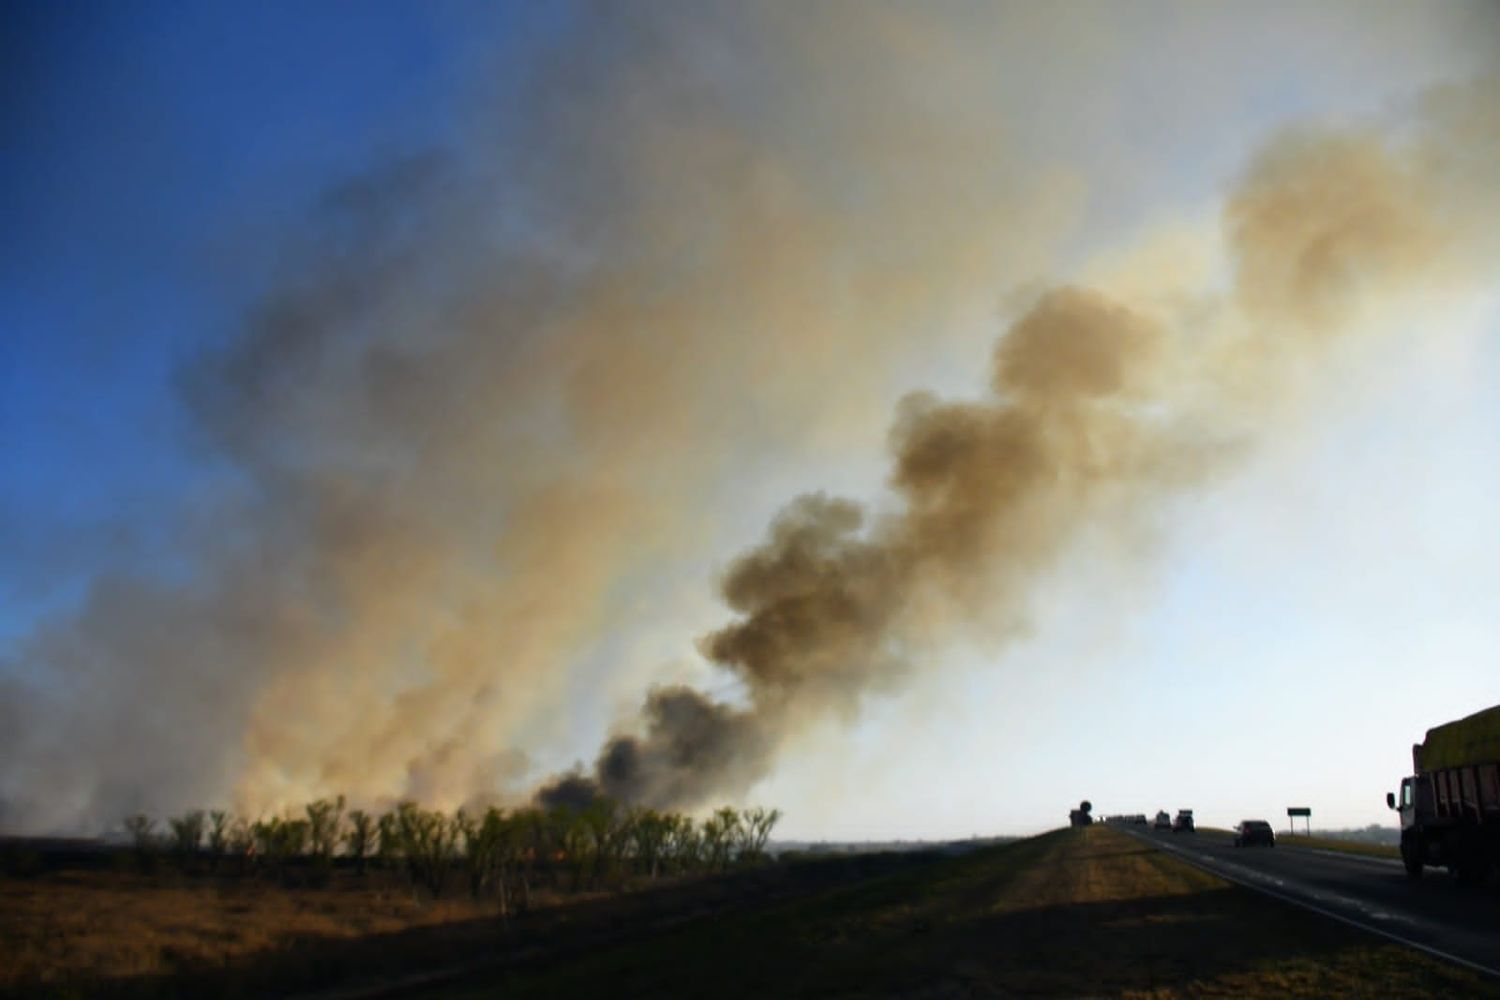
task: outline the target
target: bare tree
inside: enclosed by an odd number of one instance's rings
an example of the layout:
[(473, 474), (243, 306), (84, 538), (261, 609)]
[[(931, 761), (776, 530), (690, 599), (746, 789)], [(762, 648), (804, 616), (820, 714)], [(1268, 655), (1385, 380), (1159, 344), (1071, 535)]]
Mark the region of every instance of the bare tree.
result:
[(733, 859), (741, 827), (740, 816), (734, 808), (725, 806), (717, 810), (702, 823), (702, 840), (704, 847), (704, 859), (711, 871), (724, 871)]
[(521, 894), (520, 908), (524, 910), (530, 909), (532, 900), (531, 891), (538, 874), (538, 869), (549, 862), (551, 848), (548, 835), (549, 825), (547, 815), (543, 810), (533, 807), (514, 812), (511, 816), (517, 851), (516, 866), (516, 880)]
[(402, 856), (402, 845), (397, 813), (393, 811), (382, 814), (377, 822), (377, 859), (382, 867), (392, 867)]
[(477, 899), (489, 894), (496, 895), (502, 916), (510, 915), (517, 889), (523, 887), (525, 877), (522, 860), (527, 844), (529, 817), (524, 814), (509, 814), (492, 806), (480, 817), (471, 817), (462, 810), (455, 815), (454, 825), (463, 840), (464, 865), (468, 876), (471, 894)]
[(581, 853), (580, 864), (587, 864), (589, 886), (598, 886), (608, 879), (617, 869), (629, 842), (629, 830), (616, 801), (605, 797), (598, 797), (575, 816), (578, 829), (577, 848)]
[(668, 838), (672, 830), (674, 817), (649, 809), (640, 809), (632, 815), (629, 831), (636, 866), (642, 875), (654, 879), (659, 875), (667, 847)]
[(209, 822), (207, 838), (209, 850), (213, 857), (215, 865), (226, 850), (228, 842), (230, 814), (223, 810), (214, 810), (209, 813)]
[(537, 861), (552, 873), (552, 883), (555, 888), (564, 889), (563, 874), (568, 876), (567, 890), (576, 892), (583, 888), (587, 873), (591, 870), (593, 837), (582, 810), (564, 805), (536, 812), (532, 834)]
[(765, 849), (772, 829), (782, 816), (779, 810), (756, 807), (742, 811), (740, 818), (738, 852), (741, 862), (758, 862), (765, 859)]
[(423, 810), (410, 801), (399, 803), (395, 816), (396, 830), (400, 839), (402, 856), (414, 888), (419, 884), (425, 886), (434, 897), (440, 895), (449, 868), (453, 860), (459, 831), (443, 812)]
[(688, 817), (676, 814), (670, 814), (664, 818), (667, 828), (663, 846), (663, 857), (670, 860), (671, 868), (677, 872), (689, 872), (697, 869), (702, 862), (704, 855), (704, 840), (696, 824)]
[(249, 827), (257, 860), (269, 865), (278, 875), (285, 876), (292, 861), (304, 854), (308, 840), (309, 825), (307, 820), (272, 817), (264, 820), (258, 820)]
[(198, 852), (202, 843), (206, 822), (205, 813), (199, 809), (186, 813), (180, 817), (169, 819), (169, 825), (172, 832), (173, 847), (181, 857), (186, 858)]
[(531, 819), (524, 813), (505, 815), (492, 808), (487, 814), (486, 821), (495, 823), (497, 882), (502, 914), (509, 917), (519, 888), (522, 908), (530, 908), (529, 876), (530, 864), (526, 856), (526, 846)]
[(473, 898), (478, 899), (488, 890), (493, 878), (494, 865), (491, 833), (484, 821), (487, 817), (476, 818), (461, 808), (454, 814), (453, 823), (460, 839), (464, 865)]
[(227, 851), (235, 859), (236, 869), (243, 873), (252, 862), (255, 841), (250, 823), (245, 818), (235, 818), (230, 824), (226, 835)]
[(137, 864), (142, 871), (146, 871), (154, 866), (157, 838), (155, 832), (155, 821), (143, 814), (133, 814), (124, 818), (122, 825), (127, 834), (131, 837)]
[(155, 822), (144, 814), (134, 814), (124, 818), (122, 824), (124, 829), (131, 836), (133, 844), (139, 849), (151, 847)]
[(349, 812), (348, 819), (348, 830), (344, 837), (346, 851), (355, 861), (357, 873), (361, 875), (365, 873), (367, 860), (375, 841), (376, 831), (374, 818), (364, 811), (356, 809)]
[(344, 796), (340, 795), (335, 799), (320, 799), (308, 804), (305, 808), (307, 819), (309, 844), (311, 852), (321, 867), (328, 867), (338, 846), (345, 802)]

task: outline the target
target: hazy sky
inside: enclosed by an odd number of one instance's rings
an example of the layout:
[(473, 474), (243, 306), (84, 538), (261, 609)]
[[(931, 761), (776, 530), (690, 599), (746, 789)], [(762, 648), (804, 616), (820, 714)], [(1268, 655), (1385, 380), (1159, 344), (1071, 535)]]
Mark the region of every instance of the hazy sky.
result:
[[(1500, 15), (1492, 4), (1390, 5), (704, 4), (7, 4), (0, 64), (0, 826), (98, 830), (126, 812), (227, 804), (258, 811), (341, 790), (364, 801), (515, 799), (577, 760), (588, 770), (610, 734), (641, 734), (637, 711), (653, 684), (686, 684), (749, 718), (758, 754), (720, 767), (722, 797), (781, 806), (786, 837), (931, 837), (1044, 830), (1085, 796), (1102, 812), (1194, 807), (1206, 825), (1312, 806), (1314, 826), (1391, 821), (1383, 806), (1425, 728), (1500, 701), (1500, 544), (1492, 511), (1500, 475), (1500, 311), (1494, 251)], [(894, 571), (901, 609), (822, 659), (794, 650), (850, 687), (707, 662), (700, 637), (756, 614), (719, 585), (793, 497), (817, 490), (866, 505), (871, 543), (905, 552), (897, 415), (915, 390), (1004, 409), (1025, 384), (991, 380), (997, 341), (1062, 285), (1093, 287), (1169, 332), (1131, 419), (1171, 418), (1173, 446), (1194, 441), (1194, 474), (1168, 477), (1142, 459), (1143, 487), (1058, 506), (1045, 490), (987, 535), (979, 563)], [(1296, 316), (1252, 300), (1255, 273), (1300, 295), (1300, 277), (1248, 257), (1233, 212), (1273, 177), (1314, 201), (1265, 225), (1293, 229), (1328, 206), (1337, 151), (1376, 149), (1375, 194), (1297, 244), (1338, 286)], [(1233, 369), (1215, 338), (1292, 360)], [(1304, 354), (1281, 338), (1337, 327), (1338, 344)], [(1089, 431), (1089, 460), (1113, 467), (1122, 440)]]

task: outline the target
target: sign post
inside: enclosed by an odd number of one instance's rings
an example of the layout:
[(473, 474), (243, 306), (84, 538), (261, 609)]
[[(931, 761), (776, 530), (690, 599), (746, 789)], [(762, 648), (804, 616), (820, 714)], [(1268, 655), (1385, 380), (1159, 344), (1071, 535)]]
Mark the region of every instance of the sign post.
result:
[(1295, 834), (1295, 829), (1294, 818), (1301, 817), (1305, 819), (1305, 834), (1310, 836), (1310, 819), (1311, 811), (1310, 807), (1288, 807), (1287, 812), (1289, 819), (1289, 832)]

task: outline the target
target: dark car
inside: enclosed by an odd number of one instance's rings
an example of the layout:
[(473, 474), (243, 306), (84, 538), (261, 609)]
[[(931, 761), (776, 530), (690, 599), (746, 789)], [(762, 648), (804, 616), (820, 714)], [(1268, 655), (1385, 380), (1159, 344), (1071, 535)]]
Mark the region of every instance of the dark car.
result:
[(1257, 844), (1271, 847), (1275, 847), (1275, 837), (1274, 830), (1268, 822), (1263, 820), (1245, 820), (1236, 826), (1236, 833), (1234, 843), (1236, 847), (1252, 846)]
[(1175, 833), (1190, 832), (1195, 832), (1193, 813), (1192, 809), (1181, 809), (1178, 813), (1172, 825), (1172, 831)]
[(1170, 830), (1172, 827), (1171, 817), (1165, 810), (1157, 812), (1155, 819), (1154, 829), (1159, 830)]

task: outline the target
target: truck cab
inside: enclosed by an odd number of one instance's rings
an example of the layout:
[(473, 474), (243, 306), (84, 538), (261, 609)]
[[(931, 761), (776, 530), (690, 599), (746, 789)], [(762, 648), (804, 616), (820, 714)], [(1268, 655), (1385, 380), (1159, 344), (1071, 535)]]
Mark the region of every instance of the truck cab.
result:
[(1398, 793), (1387, 793), (1387, 805), (1398, 813), (1401, 829), (1405, 830), (1431, 821), (1434, 811), (1431, 783), (1429, 779), (1422, 776), (1412, 776), (1402, 779)]
[(1402, 833), (1400, 844), (1401, 856), (1407, 873), (1413, 877), (1420, 877), (1425, 864), (1442, 864), (1443, 839), (1432, 836), (1434, 829), (1440, 826), (1436, 812), (1431, 777), (1419, 774), (1402, 778), (1398, 791), (1386, 795), (1387, 806), (1397, 812)]

